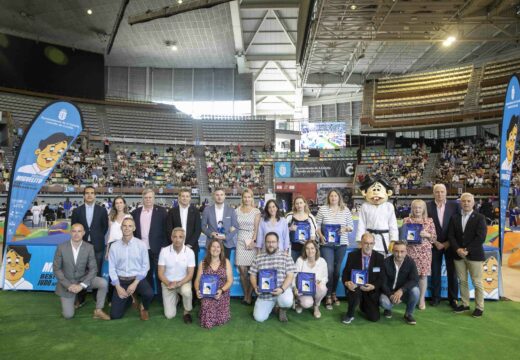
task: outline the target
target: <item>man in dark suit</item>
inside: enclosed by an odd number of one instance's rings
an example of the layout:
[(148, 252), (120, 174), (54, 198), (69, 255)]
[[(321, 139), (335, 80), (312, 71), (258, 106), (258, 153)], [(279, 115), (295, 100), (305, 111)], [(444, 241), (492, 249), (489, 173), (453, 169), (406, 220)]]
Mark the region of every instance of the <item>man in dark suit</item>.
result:
[(166, 225), (168, 213), (165, 208), (155, 205), (155, 192), (151, 189), (145, 189), (142, 194), (143, 198), (143, 206), (134, 210), (131, 214), (135, 222), (136, 229), (133, 235), (144, 242), (148, 249), (149, 255), (150, 269), (147, 275), (147, 279), (150, 285), (154, 288), (154, 280), (153, 276), (155, 275), (155, 284), (160, 300), (162, 295), (158, 272), (158, 261), (161, 248), (169, 245)]
[(238, 225), (237, 217), (235, 210), (225, 203), (225, 193), (223, 189), (216, 189), (213, 194), (214, 204), (205, 208), (202, 217), (202, 230), (207, 237), (206, 247), (209, 243), (209, 241), (213, 238), (217, 239), (224, 243), (225, 257), (229, 259), (232, 249), (236, 248)]
[(433, 188), (434, 200), (427, 203), (427, 210), (428, 214), (433, 220), (436, 229), (437, 239), (434, 243), (432, 249), (431, 280), (431, 298), (430, 305), (435, 306), (440, 303), (441, 295), (441, 272), (443, 255), (445, 259), (448, 282), (448, 300), (450, 305), (454, 310), (457, 306), (458, 292), (458, 286), (457, 277), (454, 265), (454, 254), (447, 236), (451, 217), (460, 211), (460, 207), (456, 201), (447, 201), (446, 197), (447, 193), (445, 185), (441, 184), (436, 184)]
[(391, 256), (385, 259), (383, 274), (384, 278), (381, 288), (380, 304), (384, 309), (384, 315), (387, 319), (392, 317), (392, 307), (402, 302), (406, 303), (406, 311), (403, 319), (410, 325), (415, 325), (416, 321), (413, 315), (414, 310), (419, 300), (420, 292), (418, 285), (419, 277), (417, 267), (413, 259), (407, 255), (407, 246), (405, 241), (398, 241), (394, 243)]
[(482, 316), (484, 309), (484, 292), (482, 280), (482, 264), (485, 260), (483, 244), (487, 234), (487, 227), (485, 218), (482, 214), (476, 213), (473, 209), (475, 203), (473, 195), (469, 193), (465, 193), (461, 195), (461, 205), (462, 211), (454, 215), (450, 223), (448, 234), (448, 238), (455, 254), (455, 267), (460, 283), (461, 300), (462, 304), (455, 309), (455, 313), (461, 313), (469, 310), (469, 298), (468, 271), (475, 288), (475, 301), (476, 307), (472, 315), (477, 318)]
[(171, 236), (172, 231), (174, 228), (181, 227), (185, 230), (186, 236), (185, 245), (189, 247), (194, 251), (195, 255), (196, 264), (198, 264), (198, 259), (199, 245), (198, 241), (201, 233), (201, 220), (199, 211), (195, 206), (191, 204), (191, 193), (190, 189), (185, 188), (180, 190), (178, 197), (179, 197), (179, 204), (177, 207), (173, 207), (168, 213), (166, 228), (167, 228), (167, 233)]
[[(354, 320), (354, 313), (358, 305), (368, 320), (374, 322), (380, 319), (379, 305), (380, 289), (382, 283), (383, 277), (382, 271), (384, 270), (384, 256), (377, 252), (373, 251), (375, 243), (374, 235), (370, 233), (366, 233), (361, 236), (361, 248), (349, 253), (342, 278), (346, 288), (348, 304), (348, 308), (347, 312), (342, 318), (342, 323), (349, 324)], [(368, 277), (366, 285), (357, 284), (351, 280), (352, 270), (363, 270), (367, 271)]]
[(72, 213), (71, 220), (71, 224), (81, 223), (85, 231), (83, 240), (93, 245), (95, 254), (98, 276), (100, 276), (105, 252), (105, 234), (107, 233), (109, 225), (108, 222), (108, 215), (105, 209), (101, 206), (96, 204), (96, 196), (95, 189), (88, 185), (84, 190), (84, 204), (76, 208)]
[(77, 294), (86, 289), (97, 289), (97, 295), (96, 308), (94, 311), (94, 318), (105, 320), (110, 320), (110, 318), (103, 310), (108, 287), (107, 281), (104, 278), (96, 276), (97, 270), (94, 247), (90, 244), (82, 240), (85, 233), (83, 226), (78, 223), (71, 225), (71, 241), (64, 242), (58, 246), (54, 256), (53, 267), (54, 274), (58, 281), (55, 292), (60, 298), (62, 306), (62, 313), (65, 319), (70, 319), (74, 316), (75, 310), (75, 301)]

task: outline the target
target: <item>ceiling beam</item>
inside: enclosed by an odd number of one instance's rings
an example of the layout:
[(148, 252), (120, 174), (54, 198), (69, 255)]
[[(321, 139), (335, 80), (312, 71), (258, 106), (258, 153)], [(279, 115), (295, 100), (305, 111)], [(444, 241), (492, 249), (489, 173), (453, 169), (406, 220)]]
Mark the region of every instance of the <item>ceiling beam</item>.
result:
[(122, 0), (113, 28), (112, 32), (109, 39), (106, 51), (106, 54), (109, 55), (113, 46), (114, 41), (119, 29), (124, 14), (129, 2), (129, 0)]
[(294, 91), (257, 91), (255, 92), (256, 96), (295, 96)]
[(241, 9), (292, 9), (290, 8), (298, 9), (300, 1), (298, 0), (273, 0), (269, 1), (261, 0), (242, 0), (240, 5)]
[(266, 68), (270, 62), (271, 61), (266, 61), (258, 72), (254, 77), (254, 81), (256, 84), (256, 82)]
[(273, 61), (272, 63), (273, 63), (282, 75), (284, 78), (290, 85), (294, 90), (296, 89), (296, 85), (291, 79), (285, 71), (277, 62)]
[(280, 96), (276, 96), (277, 99), (288, 106), (289, 107), (294, 110), (295, 109), (294, 105), (282, 97)]
[[(389, 42), (426, 42), (430, 43), (435, 42), (442, 42), (446, 39), (436, 39), (417, 37), (409, 36), (405, 36), (391, 35), (393, 36), (377, 37), (370, 38), (368, 37), (318, 37), (317, 36), (316, 41), (348, 41), (357, 42), (361, 41), (368, 42), (380, 42), (384, 41)], [(516, 42), (520, 41), (520, 36), (511, 36), (507, 37), (489, 37), (467, 38), (463, 38), (457, 39), (457, 42), (481, 42), (485, 41), (494, 42)]]
[(231, 14), (233, 37), (234, 37), (235, 55), (237, 66), (238, 72), (241, 74), (249, 72), (246, 59), (245, 60), (242, 26), (240, 14), (239, 4), (237, 0), (229, 2), (229, 5)]
[(251, 40), (245, 50), (245, 54), (247, 54), (257, 35), (259, 31), (269, 14), (270, 10), (271, 9), (267, 9), (265, 14), (263, 18), (258, 26), (255, 31)]
[(296, 47), (295, 42), (292, 37), (289, 33), (286, 25), (285, 24), (278, 15), (276, 10), (273, 10), (273, 13), (276, 18), (276, 19), (282, 28), (287, 37), (291, 43), (293, 47)]
[(250, 61), (295, 61), (295, 54), (260, 54), (256, 55), (249, 54), (251, 55), (247, 55), (247, 60)]

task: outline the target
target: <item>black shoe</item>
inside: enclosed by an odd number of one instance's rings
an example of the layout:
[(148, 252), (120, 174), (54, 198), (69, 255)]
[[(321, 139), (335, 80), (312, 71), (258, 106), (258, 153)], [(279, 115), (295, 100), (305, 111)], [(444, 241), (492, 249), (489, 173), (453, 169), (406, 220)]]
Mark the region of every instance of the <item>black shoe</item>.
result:
[(416, 325), (416, 321), (413, 316), (412, 314), (405, 314), (404, 316), (404, 320), (410, 325)]
[(186, 324), (190, 324), (192, 323), (192, 319), (191, 314), (187, 313), (189, 314), (184, 314), (183, 319), (184, 323)]
[(346, 314), (342, 316), (342, 318), (341, 322), (346, 325), (351, 324), (354, 319), (354, 317), (350, 316)]
[(451, 300), (449, 303), (450, 307), (454, 310), (456, 310), (458, 308), (458, 304), (456, 300)]
[(440, 301), (440, 300), (436, 298), (432, 298), (430, 301), (430, 305), (434, 307), (438, 305), (439, 305)]
[(385, 318), (390, 319), (392, 318), (392, 311), (390, 310), (384, 310), (383, 314)]
[(477, 309), (476, 308), (472, 314), (472, 317), (477, 318), (479, 318), (483, 316), (483, 310)]
[(457, 306), (454, 310), (454, 313), (462, 313), (470, 310), (470, 307), (468, 306), (461, 305)]

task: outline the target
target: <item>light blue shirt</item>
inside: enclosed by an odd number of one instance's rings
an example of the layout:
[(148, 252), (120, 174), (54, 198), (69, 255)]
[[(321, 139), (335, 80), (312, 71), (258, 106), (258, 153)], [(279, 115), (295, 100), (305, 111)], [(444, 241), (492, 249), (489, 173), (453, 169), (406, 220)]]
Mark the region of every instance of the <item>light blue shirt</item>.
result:
[(85, 203), (86, 217), (87, 223), (89, 227), (89, 229), (92, 223), (93, 216), (95, 203), (94, 203), (91, 205), (89, 205)]
[(119, 276), (124, 277), (136, 277), (136, 279), (140, 281), (145, 278), (150, 268), (148, 255), (148, 251), (145, 244), (140, 239), (133, 237), (126, 245), (123, 240), (116, 240), (111, 246), (109, 253), (109, 274), (111, 282), (114, 286), (119, 284)]

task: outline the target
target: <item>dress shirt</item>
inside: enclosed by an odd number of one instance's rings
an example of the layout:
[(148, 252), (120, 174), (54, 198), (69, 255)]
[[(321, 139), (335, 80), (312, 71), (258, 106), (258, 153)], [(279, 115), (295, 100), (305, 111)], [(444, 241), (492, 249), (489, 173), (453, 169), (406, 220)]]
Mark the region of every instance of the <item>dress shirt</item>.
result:
[(181, 206), (183, 205), (179, 205), (179, 210), (181, 222), (181, 225), (185, 232), (186, 234), (187, 230), (187, 219), (188, 215), (189, 205), (186, 207)]
[(462, 212), (462, 218), (461, 216), (462, 223), (462, 227), (464, 233), (465, 229), (465, 228), (468, 221), (473, 211), (466, 213), (463, 210)]
[(77, 248), (77, 250), (73, 243), (71, 240), (72, 253), (73, 251), (74, 264), (78, 263), (77, 262), (77, 258), (83, 241), (82, 240)]
[(111, 282), (114, 286), (119, 284), (119, 276), (126, 277), (136, 277), (137, 280), (143, 280), (146, 276), (150, 267), (149, 262), (148, 252), (144, 243), (137, 238), (133, 237), (127, 244), (123, 240), (119, 240), (113, 243), (109, 252), (109, 274)]
[(140, 217), (141, 233), (141, 239), (145, 244), (148, 250), (149, 248), (150, 250), (149, 239), (149, 235), (151, 223), (151, 220), (153, 212), (153, 207), (149, 209), (147, 209), (143, 207), (141, 213)]
[(435, 203), (437, 211), (438, 219), (439, 219), (439, 223), (442, 229), (443, 224), (443, 220), (446, 207), (446, 201), (443, 201), (439, 207), (439, 205), (436, 201)]
[(368, 269), (370, 261), (371, 255), (367, 255), (363, 254), (362, 256), (363, 262), (362, 261), (363, 270), (364, 270)]
[(220, 209), (216, 204), (215, 206), (215, 210), (216, 218), (217, 226), (220, 221), (223, 221), (224, 213), (224, 204), (223, 204)]
[(394, 282), (392, 288), (392, 290), (395, 290), (396, 284), (398, 279), (400, 267), (402, 266), (402, 262), (401, 265), (398, 265), (395, 261), (394, 259), (394, 264), (396, 271)]
[(158, 265), (166, 267), (165, 268), (164, 276), (170, 281), (179, 281), (186, 277), (188, 269), (189, 267), (195, 268), (195, 256), (193, 250), (184, 245), (178, 254), (171, 244), (170, 246), (162, 248), (159, 256)]
[(91, 205), (89, 205), (85, 203), (86, 217), (87, 223), (90, 229), (91, 224), (92, 224), (94, 209), (95, 203), (94, 203)]

